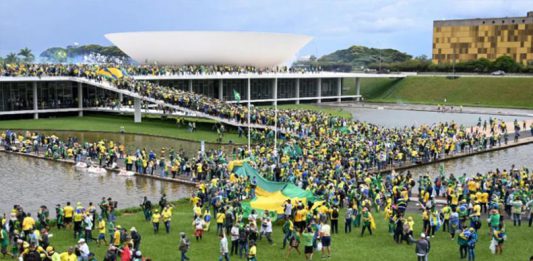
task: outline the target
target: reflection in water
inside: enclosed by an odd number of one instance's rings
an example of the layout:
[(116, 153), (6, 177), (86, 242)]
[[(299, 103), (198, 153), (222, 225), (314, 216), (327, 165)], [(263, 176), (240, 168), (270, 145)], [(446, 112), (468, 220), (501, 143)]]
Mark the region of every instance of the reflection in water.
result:
[(518, 168), (527, 167), (531, 170), (533, 166), (533, 144), (531, 144), (510, 148), (505, 150), (501, 150), (453, 160), (418, 167), (410, 169), (411, 173), (416, 177), (428, 173), (430, 177), (434, 177), (439, 174), (439, 165), (443, 163), (446, 176), (453, 173), (456, 177), (461, 176), (464, 172), (469, 177), (475, 175), (478, 173), (486, 173), (497, 168), (501, 170), (505, 169), (510, 170), (513, 164)]
[(68, 201), (75, 202), (79, 201), (86, 205), (91, 201), (96, 204), (103, 197), (111, 197), (119, 202), (119, 208), (137, 206), (146, 194), (153, 202), (157, 202), (162, 192), (166, 192), (171, 200), (188, 197), (192, 191), (194, 187), (171, 182), (167, 182), (141, 177), (125, 178), (111, 173), (101, 176), (75, 170), (73, 165), (3, 153), (0, 153), (0, 178), (3, 184), (1, 194), (0, 213), (8, 213), (14, 204), (20, 204), (28, 211), (35, 212), (39, 206), (44, 204), (51, 208), (59, 203), (64, 204)]
[(524, 117), (490, 115), (482, 114), (452, 113), (445, 113), (422, 111), (396, 110), (384, 110), (361, 108), (357, 108), (343, 107), (343, 109), (352, 113), (354, 119), (364, 121), (391, 128), (425, 124), (429, 125), (440, 122), (449, 122), (453, 121), (459, 124), (469, 127), (477, 124), (480, 117), (481, 117), (482, 121), (489, 121), (489, 117), (500, 119), (509, 122), (515, 119), (524, 120)]

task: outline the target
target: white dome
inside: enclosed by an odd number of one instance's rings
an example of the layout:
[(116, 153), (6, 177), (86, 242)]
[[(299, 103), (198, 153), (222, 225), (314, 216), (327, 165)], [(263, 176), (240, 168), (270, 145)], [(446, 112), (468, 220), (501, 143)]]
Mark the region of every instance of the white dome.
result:
[(301, 48), (307, 44), (312, 38), (304, 35), (299, 35), (275, 33), (249, 32), (213, 32), (191, 31), (169, 31), (167, 32), (131, 32), (106, 34), (105, 37), (134, 60), (142, 64), (147, 63), (187, 65), (252, 65), (260, 68), (281, 65), (291, 60)]

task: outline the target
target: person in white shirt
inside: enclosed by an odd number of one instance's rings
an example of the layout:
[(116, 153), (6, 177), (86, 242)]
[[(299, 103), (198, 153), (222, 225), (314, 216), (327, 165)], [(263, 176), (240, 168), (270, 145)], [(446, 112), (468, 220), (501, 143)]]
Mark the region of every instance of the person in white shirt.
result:
[[(322, 258), (329, 258), (331, 255), (331, 248), (330, 250), (331, 242), (331, 229), (330, 225), (326, 222), (324, 222), (321, 227), (319, 231), (320, 236), (322, 245)], [(326, 250), (327, 252), (327, 256), (325, 256)]]
[(88, 260), (89, 252), (90, 254), (89, 248), (85, 240), (83, 238), (78, 241), (78, 245), (77, 247), (80, 253), (80, 260), (82, 261), (86, 261)]
[(262, 219), (262, 229), (261, 227), (262, 232), (260, 238), (261, 240), (261, 236), (264, 235), (267, 239), (270, 244), (273, 244), (272, 236), (271, 236), (273, 231), (272, 228), (272, 223), (270, 218), (266, 217)]
[(231, 248), (230, 255), (236, 254), (235, 255), (239, 254), (238, 253), (239, 237), (239, 228), (237, 224), (238, 223), (234, 223), (230, 231), (231, 235), (231, 240), (232, 240), (231, 244)]
[(290, 199), (288, 199), (286, 203), (284, 205), (284, 215), (285, 217), (289, 217), (290, 218), (292, 214), (292, 205)]
[(84, 230), (85, 228), (85, 241), (88, 242), (91, 240), (92, 240), (92, 231), (93, 225), (92, 216), (90, 215), (86, 215), (84, 218), (83, 222), (85, 225)]
[(220, 240), (220, 255), (219, 259), (220, 261), (224, 259), (224, 260), (229, 261), (230, 259), (228, 253), (228, 244), (227, 239), (223, 233), (222, 232), (219, 236)]
[(205, 223), (205, 222), (201, 216), (199, 216), (195, 219), (194, 223), (195, 229), (195, 236), (197, 241), (201, 240), (202, 239)]

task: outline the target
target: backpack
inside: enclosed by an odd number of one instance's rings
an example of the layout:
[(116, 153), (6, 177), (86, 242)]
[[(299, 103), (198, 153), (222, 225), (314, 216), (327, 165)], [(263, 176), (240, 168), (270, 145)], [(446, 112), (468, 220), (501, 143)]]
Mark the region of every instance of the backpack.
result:
[(25, 261), (41, 261), (41, 258), (39, 252), (35, 251), (37, 250), (32, 250), (25, 255), (23, 259)]
[(336, 218), (334, 219), (338, 218), (339, 214), (337, 210), (333, 210), (332, 214), (332, 218)]
[(113, 252), (108, 251), (105, 256), (103, 260), (104, 261), (115, 261), (116, 259), (116, 254)]

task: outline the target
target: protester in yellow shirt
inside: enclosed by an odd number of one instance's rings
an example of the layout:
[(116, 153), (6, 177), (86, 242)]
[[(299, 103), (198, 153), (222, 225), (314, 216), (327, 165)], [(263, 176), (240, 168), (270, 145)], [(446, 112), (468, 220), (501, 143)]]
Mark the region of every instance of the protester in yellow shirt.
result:
[(70, 204), (70, 202), (67, 202), (67, 205), (63, 208), (64, 216), (65, 219), (64, 220), (65, 225), (67, 228), (71, 228), (72, 224), (72, 220), (74, 211), (74, 209)]
[(121, 226), (117, 226), (115, 229), (115, 231), (113, 235), (113, 244), (115, 247), (119, 247), (121, 243), (121, 238), (120, 234)]
[(60, 254), (60, 260), (63, 261), (77, 261), (78, 259), (75, 253), (74, 252), (74, 248), (70, 247), (67, 252), (64, 252)]
[(32, 231), (35, 225), (35, 220), (32, 218), (30, 213), (27, 213), (27, 216), (23, 219), (22, 228), (23, 232), (24, 230), (25, 235), (29, 235)]
[(163, 222), (164, 222), (167, 235), (169, 232), (170, 234), (170, 225), (172, 213), (172, 207), (171, 207), (167, 205), (163, 210), (162, 213)]
[(105, 238), (106, 226), (106, 222), (103, 218), (99, 218), (98, 227), (99, 235), (97, 239), (97, 243), (99, 247), (103, 240), (104, 243), (106, 243), (103, 245), (107, 245), (107, 242)]
[(217, 234), (221, 234), (223, 231), (223, 225), (226, 217), (224, 212), (222, 211), (224, 210), (220, 210), (216, 215), (217, 227)]
[(155, 209), (153, 214), (152, 215), (152, 221), (154, 232), (154, 233), (158, 233), (159, 229), (159, 224), (161, 216), (158, 209)]

